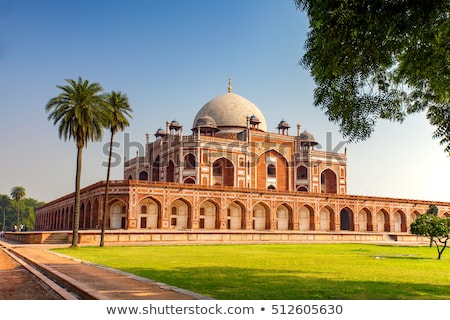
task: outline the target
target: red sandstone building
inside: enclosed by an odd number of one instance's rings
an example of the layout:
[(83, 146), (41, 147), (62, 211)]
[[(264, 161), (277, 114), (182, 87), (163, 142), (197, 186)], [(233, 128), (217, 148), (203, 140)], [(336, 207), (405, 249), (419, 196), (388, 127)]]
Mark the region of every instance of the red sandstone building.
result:
[[(124, 180), (111, 182), (107, 207), (107, 226), (109, 230), (124, 230), (160, 234), (164, 231), (170, 232), (172, 237), (178, 232), (206, 232), (220, 234), (223, 241), (224, 235), (239, 232), (241, 241), (244, 233), (267, 232), (277, 233), (280, 239), (308, 239), (308, 234), (319, 234), (324, 232), (365, 234), (373, 237), (388, 233), (400, 235), (408, 232), (410, 223), (427, 210), (430, 204), (437, 205), (441, 216), (450, 216), (450, 203), (347, 195), (347, 154), (315, 150), (317, 143), (312, 135), (297, 125), (295, 135), (289, 135), (290, 124), (283, 120), (279, 122), (276, 133), (268, 132), (264, 115), (256, 105), (239, 95), (233, 93), (229, 82), (228, 92), (209, 101), (199, 110), (187, 135), (183, 134), (183, 126), (176, 121), (167, 122), (165, 129), (156, 130), (154, 142), (147, 134), (145, 155), (126, 161), (124, 168)], [(36, 209), (36, 230), (71, 230), (75, 195), (69, 194)], [(104, 188), (104, 182), (99, 182), (81, 190), (80, 229), (98, 229), (101, 224)]]

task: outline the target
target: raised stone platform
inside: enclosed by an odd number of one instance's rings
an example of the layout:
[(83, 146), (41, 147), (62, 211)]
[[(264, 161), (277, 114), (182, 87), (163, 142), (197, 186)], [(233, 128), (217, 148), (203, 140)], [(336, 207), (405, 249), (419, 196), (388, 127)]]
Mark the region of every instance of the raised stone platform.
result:
[[(338, 232), (330, 231), (331, 232), (269, 231), (222, 231), (216, 230), (212, 231), (170, 230), (139, 231), (121, 230), (113, 231), (109, 230), (105, 233), (105, 243), (126, 243), (171, 244), (224, 243), (272, 243), (331, 242), (396, 243), (402, 244), (413, 243), (418, 245), (430, 243), (428, 239), (410, 234), (402, 233), (390, 233), (342, 231)], [(42, 231), (38, 232), (6, 232), (4, 236), (7, 239), (23, 243), (33, 244), (54, 243), (71, 243), (72, 235), (71, 231)], [(79, 232), (79, 243), (87, 245), (91, 244), (94, 245), (100, 242), (100, 231), (96, 230), (83, 230)]]

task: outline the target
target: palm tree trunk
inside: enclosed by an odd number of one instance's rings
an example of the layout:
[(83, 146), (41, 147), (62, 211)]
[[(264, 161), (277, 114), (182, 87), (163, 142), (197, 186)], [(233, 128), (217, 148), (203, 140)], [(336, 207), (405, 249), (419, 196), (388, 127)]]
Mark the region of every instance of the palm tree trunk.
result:
[(73, 229), (72, 240), (72, 247), (78, 247), (79, 235), (78, 236), (79, 224), (80, 201), (80, 182), (81, 178), (82, 156), (82, 147), (78, 146), (77, 147), (77, 161), (76, 172), (75, 195), (75, 203), (73, 221)]
[(20, 228), (20, 214), (19, 201), (20, 200), (16, 199), (17, 207), (17, 228)]
[(107, 206), (108, 194), (110, 175), (111, 162), (112, 154), (112, 149), (114, 133), (112, 130), (111, 133), (109, 152), (108, 164), (106, 182), (105, 190), (103, 207), (102, 218), (102, 225), (101, 232), (100, 247), (104, 247), (104, 242), (106, 223), (106, 214)]

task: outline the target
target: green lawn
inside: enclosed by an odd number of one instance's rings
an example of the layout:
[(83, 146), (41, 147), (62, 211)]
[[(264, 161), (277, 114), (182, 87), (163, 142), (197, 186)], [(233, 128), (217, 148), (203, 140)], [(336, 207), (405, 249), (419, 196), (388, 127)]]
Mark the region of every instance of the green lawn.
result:
[(54, 251), (88, 261), (104, 265), (192, 291), (218, 299), (294, 299), (371, 299), (450, 299), (450, 259), (448, 251), (437, 261), (436, 248), (353, 244), (309, 244), (287, 245), (206, 245), (172, 246), (118, 247), (87, 247), (60, 249)]

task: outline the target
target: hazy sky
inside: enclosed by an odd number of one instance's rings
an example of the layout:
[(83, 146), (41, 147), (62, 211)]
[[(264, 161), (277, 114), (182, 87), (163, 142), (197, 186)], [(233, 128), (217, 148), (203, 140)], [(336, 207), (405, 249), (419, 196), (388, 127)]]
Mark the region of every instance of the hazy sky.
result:
[[(190, 0), (161, 1), (151, 0), (66, 1), (54, 0), (0, 0), (0, 135), (1, 139), (0, 176), (0, 194), (9, 194), (12, 187), (18, 185), (25, 187), (28, 196), (47, 202), (74, 190), (76, 157), (74, 141), (65, 142), (59, 139), (56, 127), (48, 121), (45, 106), (49, 99), (59, 94), (56, 85), (65, 85), (65, 79), (82, 77), (92, 82), (99, 82), (106, 91), (116, 90), (127, 94), (134, 111), (130, 127), (115, 139), (122, 146), (114, 151), (124, 156), (135, 156), (136, 148), (123, 148), (133, 143), (144, 143), (146, 131), (152, 134), (168, 120), (178, 120), (184, 127), (184, 132), (189, 133), (196, 112), (208, 101), (226, 91), (228, 76), (233, 78), (233, 91), (255, 103), (266, 116), (269, 131), (275, 132), (278, 122), (284, 119), (292, 125), (290, 134), (295, 134), (297, 122), (314, 135), (325, 148), (327, 132), (331, 132), (332, 141), (327, 143), (334, 148), (343, 140), (336, 126), (329, 122), (323, 112), (312, 105), (314, 84), (309, 74), (298, 65), (308, 30), (308, 21), (304, 14), (296, 10), (293, 0)], [(437, 141), (432, 139), (433, 129), (422, 114), (408, 118), (403, 124), (380, 122), (373, 137), (365, 142), (347, 145), (348, 165), (348, 194), (449, 201), (450, 161)], [(109, 139), (106, 134), (103, 143), (90, 144), (84, 151), (82, 179), (82, 187), (105, 179), (107, 169), (101, 164), (108, 160), (103, 148)], [(123, 161), (112, 170), (112, 179), (123, 179)]]

